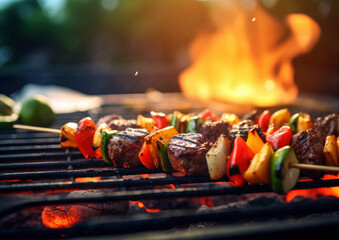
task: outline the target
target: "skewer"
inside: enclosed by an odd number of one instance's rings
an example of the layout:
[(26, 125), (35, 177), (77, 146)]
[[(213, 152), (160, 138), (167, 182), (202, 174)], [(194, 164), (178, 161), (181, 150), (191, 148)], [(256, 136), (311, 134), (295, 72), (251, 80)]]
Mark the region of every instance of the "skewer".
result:
[(332, 166), (320, 165), (303, 164), (301, 163), (292, 163), (288, 166), (292, 168), (296, 168), (308, 170), (313, 170), (326, 171), (339, 172), (339, 167)]
[(61, 130), (60, 129), (56, 129), (40, 127), (25, 125), (15, 124), (14, 123), (13, 128), (20, 129), (35, 131), (48, 132), (52, 133), (56, 133), (60, 134), (61, 132)]
[[(292, 168), (297, 168), (302, 169), (309, 170), (326, 171), (339, 172), (339, 167), (322, 165), (316, 165), (297, 163), (292, 163), (288, 166)], [(61, 130), (60, 129), (56, 129), (40, 127), (25, 125), (15, 124), (14, 123), (13, 128), (20, 129), (35, 131), (39, 131), (46, 132), (61, 134)]]

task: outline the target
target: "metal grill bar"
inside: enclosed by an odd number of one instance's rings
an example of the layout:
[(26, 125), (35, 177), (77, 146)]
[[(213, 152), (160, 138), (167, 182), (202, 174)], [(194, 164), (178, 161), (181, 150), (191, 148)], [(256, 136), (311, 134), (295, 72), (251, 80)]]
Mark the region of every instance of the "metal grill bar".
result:
[[(265, 217), (284, 219), (289, 216), (304, 215), (315, 213), (324, 213), (332, 211), (339, 211), (339, 199), (323, 199), (318, 201), (313, 201), (305, 203), (292, 203), (275, 206), (254, 207), (246, 208), (221, 210), (217, 212), (209, 212), (197, 213), (191, 210), (185, 210), (155, 213), (151, 216), (143, 214), (138, 214), (126, 217), (112, 218), (108, 220), (96, 221), (91, 221), (79, 224), (69, 229), (41, 229), (35, 229), (35, 231), (8, 231), (0, 232), (0, 236), (6, 237), (13, 236), (20, 236), (32, 237), (36, 236), (43, 237), (68, 237), (85, 235), (88, 236), (95, 236), (107, 234), (114, 235), (128, 233), (132, 233), (167, 229), (175, 227), (186, 226), (191, 223), (223, 221), (232, 219), (233, 224), (245, 219), (258, 219)], [(330, 230), (331, 233), (335, 233), (339, 224), (339, 218), (335, 217), (331, 219), (325, 218), (309, 219), (303, 222), (289, 222), (285, 220), (277, 222), (278, 225), (273, 225), (273, 232), (271, 227), (272, 223), (264, 221), (254, 227), (262, 226), (259, 231), (253, 231), (250, 225), (246, 227), (242, 226), (239, 230), (238, 225), (224, 226), (228, 231), (223, 231), (221, 236), (219, 231), (215, 231), (216, 235), (212, 232), (206, 232), (210, 235), (205, 235), (199, 236), (193, 232), (194, 239), (219, 239), (223, 239), (227, 236), (238, 239), (243, 239), (244, 236), (254, 237), (259, 235), (264, 236), (268, 233), (276, 233), (289, 231), (289, 237), (292, 232), (300, 228), (303, 231), (313, 231), (307, 227), (313, 227), (319, 230), (319, 226), (326, 229)], [(327, 235), (328, 232), (322, 232), (321, 236)], [(170, 239), (177, 239), (174, 234)], [(274, 239), (281, 239), (278, 234)], [(235, 226), (237, 231), (232, 230)], [(178, 236), (183, 237), (180, 233)], [(200, 238), (203, 236), (208, 238)]]

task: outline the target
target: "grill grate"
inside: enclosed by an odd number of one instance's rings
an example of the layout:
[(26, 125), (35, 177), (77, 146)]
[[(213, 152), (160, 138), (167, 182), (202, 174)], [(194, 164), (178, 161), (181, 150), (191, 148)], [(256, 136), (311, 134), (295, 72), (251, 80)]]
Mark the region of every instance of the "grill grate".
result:
[[(268, 185), (234, 187), (228, 184), (227, 178), (218, 180), (218, 184), (206, 177), (187, 177), (176, 173), (170, 174), (144, 168), (127, 169), (108, 166), (100, 159), (84, 159), (78, 150), (62, 149), (59, 144), (59, 137), (54, 134), (29, 132), (19, 130), (0, 133), (0, 194), (16, 196), (29, 192), (35, 198), (9, 204), (1, 208), (0, 217), (5, 217), (14, 212), (36, 206), (97, 202), (122, 201), (136, 201), (153, 199), (174, 199), (213, 196), (238, 195), (257, 193), (271, 193), (273, 189)], [(238, 212), (226, 210), (211, 214), (199, 213), (186, 210), (180, 212), (172, 211), (156, 214), (129, 216), (128, 219), (100, 221), (92, 221), (80, 224), (70, 229), (55, 230), (51, 229), (17, 229), (13, 231), (0, 231), (0, 236), (10, 237), (23, 235), (33, 238), (37, 236), (53, 237), (82, 235), (109, 234), (117, 234), (164, 229), (195, 222), (226, 219), (236, 214), (249, 219), (261, 216), (280, 218), (289, 214), (301, 214), (315, 213), (314, 207), (319, 212), (339, 211), (338, 198), (329, 200), (315, 201), (310, 202), (310, 208), (306, 208), (303, 204), (295, 205), (287, 204), (278, 207), (238, 210)], [(59, 128), (68, 121), (77, 121), (86, 116), (91, 116), (94, 120), (111, 113), (119, 114), (128, 119), (136, 118), (137, 113), (147, 115), (149, 109), (144, 108), (136, 110), (129, 105), (112, 103), (91, 111), (71, 114), (59, 115), (53, 128)], [(63, 192), (82, 189), (120, 189), (120, 191), (109, 193), (104, 193), (99, 196), (66, 198), (61, 194), (50, 194), (45, 192), (50, 190)], [(298, 182), (294, 189), (307, 189), (325, 187), (339, 186), (339, 178), (330, 180), (323, 180)], [(76, 182), (75, 178), (96, 177), (101, 176), (102, 180), (95, 182)], [(339, 225), (339, 220), (337, 216), (328, 226)], [(210, 238), (219, 236), (217, 230), (214, 235), (210, 234)], [(203, 109), (193, 108), (194, 113)], [(190, 109), (182, 110), (190, 113)], [(200, 235), (206, 237), (206, 232)], [(302, 225), (302, 229), (309, 225)], [(244, 233), (239, 231), (239, 236)], [(255, 234), (248, 230), (247, 233)], [(264, 229), (259, 233), (265, 233)], [(229, 234), (224, 232), (222, 236)], [(170, 184), (171, 189), (167, 189)], [(47, 193), (41, 197), (42, 193)], [(287, 227), (287, 231), (292, 229)]]

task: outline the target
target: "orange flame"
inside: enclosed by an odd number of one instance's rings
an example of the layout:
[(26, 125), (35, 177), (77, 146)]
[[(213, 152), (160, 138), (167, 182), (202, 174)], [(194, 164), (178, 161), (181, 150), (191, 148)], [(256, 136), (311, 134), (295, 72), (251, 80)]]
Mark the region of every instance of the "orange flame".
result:
[(179, 83), (182, 91), (188, 97), (206, 100), (218, 100), (243, 104), (253, 104), (259, 106), (272, 106), (278, 104), (284, 104), (293, 102), (299, 92), (294, 82), (294, 71), (291, 61), (298, 55), (308, 52), (314, 45), (320, 37), (320, 29), (317, 23), (309, 17), (303, 14), (291, 14), (285, 17), (283, 22), (279, 21), (256, 5), (250, 10), (244, 10), (237, 1), (214, 1), (210, 3), (212, 17), (215, 21), (215, 30), (211, 32), (203, 32), (194, 40), (190, 47), (190, 56), (192, 60), (192, 65), (179, 75)]
[[(286, 194), (286, 201), (289, 202), (295, 198), (297, 196), (301, 196), (315, 199), (319, 196), (323, 195), (330, 196), (334, 196), (338, 198), (339, 198), (339, 187), (327, 187), (329, 188), (324, 187), (324, 188), (309, 189), (297, 190), (293, 190)], [(322, 178), (323, 180), (330, 179), (335, 179), (339, 178), (339, 174), (338, 176), (335, 176), (327, 174)]]

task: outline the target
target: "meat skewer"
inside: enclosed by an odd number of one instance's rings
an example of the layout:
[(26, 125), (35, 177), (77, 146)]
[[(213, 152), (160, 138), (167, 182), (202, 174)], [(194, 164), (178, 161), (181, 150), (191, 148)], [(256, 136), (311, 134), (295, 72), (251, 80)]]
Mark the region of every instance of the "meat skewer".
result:
[[(258, 121), (235, 119), (232, 123), (219, 118), (208, 113), (209, 117), (203, 119), (206, 115), (195, 116), (191, 114), (185, 115), (175, 112), (176, 118), (160, 113), (151, 112), (152, 119), (138, 116), (138, 120), (126, 120), (116, 115), (109, 116), (110, 126), (106, 125), (106, 119), (98, 128), (91, 118), (83, 118), (78, 123), (66, 123), (61, 130), (16, 124), (12, 128), (55, 133), (60, 134), (61, 147), (77, 147), (83, 154), (85, 158), (103, 158), (107, 163), (112, 164), (116, 167), (134, 167), (143, 165), (150, 169), (161, 168), (166, 172), (179, 171), (187, 175), (210, 175), (211, 179), (217, 179), (226, 175), (225, 171), (215, 170), (219, 168), (226, 169), (229, 180), (236, 185), (271, 183), (274, 190), (279, 193), (285, 193), (293, 188), (299, 177), (299, 170), (306, 172), (311, 169), (311, 173), (327, 172), (331, 174), (339, 172), (336, 141), (338, 137), (334, 136), (331, 147), (335, 144), (335, 150), (327, 153), (336, 155), (333, 160), (319, 160), (326, 152), (323, 144), (313, 145), (321, 141), (317, 130), (313, 130), (309, 115), (300, 113), (291, 117), (288, 109), (282, 109), (271, 116), (266, 111), (264, 118), (260, 116)], [(314, 157), (308, 158), (309, 154), (304, 155), (305, 148), (315, 152)], [(270, 147), (263, 151), (264, 143)], [(157, 130), (148, 131), (144, 128)], [(200, 149), (200, 145), (207, 147)], [(123, 145), (126, 149), (121, 151)], [(244, 149), (247, 155), (243, 155)], [(149, 149), (148, 158), (146, 153)], [(105, 133), (110, 133), (105, 137)], [(199, 166), (196, 171), (195, 166)], [(125, 153), (134, 153), (129, 155)]]
[[(339, 172), (339, 167), (330, 166), (322, 165), (316, 165), (297, 163), (299, 164), (294, 163), (292, 164), (290, 164), (289, 167), (293, 168), (297, 168), (301, 169), (319, 171), (330, 171)], [(19, 129), (33, 131), (47, 132), (51, 133), (55, 133), (60, 134), (62, 130), (58, 129), (48, 128), (40, 127), (25, 125), (18, 124), (14, 124), (12, 128)]]

